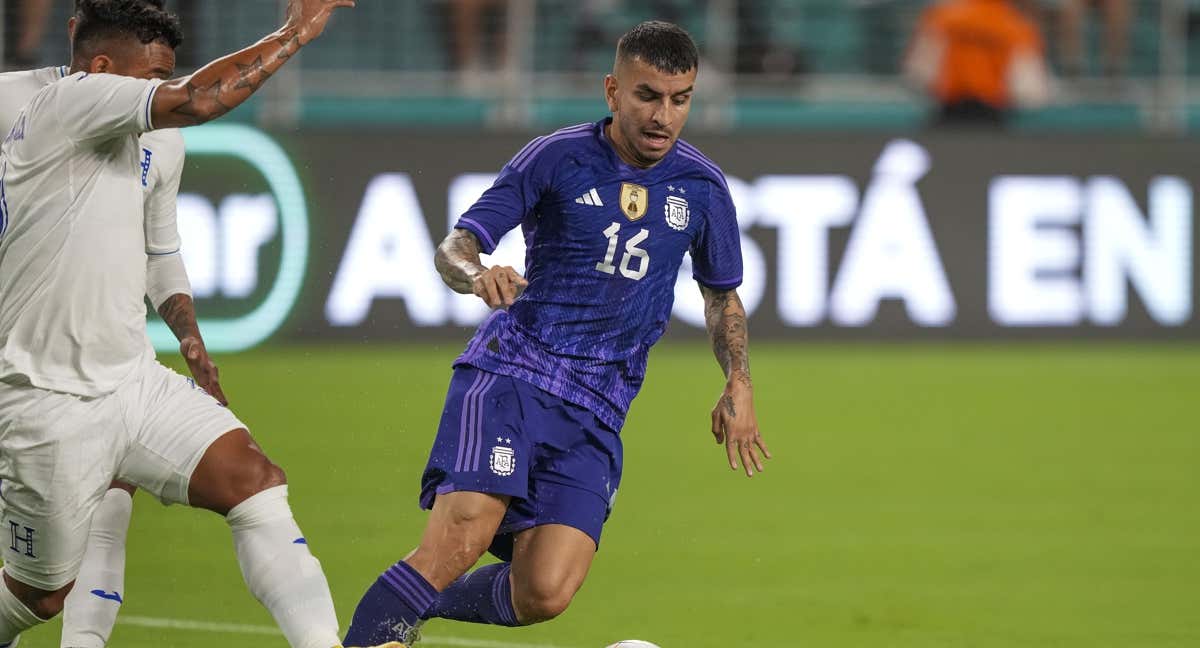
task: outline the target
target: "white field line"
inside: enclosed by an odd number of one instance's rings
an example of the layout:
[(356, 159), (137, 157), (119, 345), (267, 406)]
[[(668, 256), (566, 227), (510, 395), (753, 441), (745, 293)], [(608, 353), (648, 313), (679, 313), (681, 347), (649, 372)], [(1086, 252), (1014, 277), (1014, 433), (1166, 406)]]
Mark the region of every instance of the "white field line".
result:
[[(213, 622), (131, 615), (120, 615), (117, 620), (119, 624), (149, 628), (159, 628), (227, 634), (281, 636), (280, 631), (275, 626), (234, 623)], [(439, 636), (425, 636), (419, 648), (439, 646), (450, 646), (464, 648), (565, 648), (549, 644), (535, 644)]]

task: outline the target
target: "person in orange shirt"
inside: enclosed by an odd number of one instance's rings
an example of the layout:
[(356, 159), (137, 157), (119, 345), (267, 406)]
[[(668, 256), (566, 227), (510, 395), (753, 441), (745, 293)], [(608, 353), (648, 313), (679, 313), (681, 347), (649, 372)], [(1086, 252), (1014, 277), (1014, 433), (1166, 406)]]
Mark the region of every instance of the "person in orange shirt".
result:
[(1049, 96), (1049, 81), (1042, 40), (1035, 24), (1009, 0), (947, 0), (927, 9), (922, 16), (904, 64), (906, 76), (929, 91), (938, 107), (935, 123), (942, 125), (1003, 125), (1013, 107), (1034, 107), (1045, 103)]

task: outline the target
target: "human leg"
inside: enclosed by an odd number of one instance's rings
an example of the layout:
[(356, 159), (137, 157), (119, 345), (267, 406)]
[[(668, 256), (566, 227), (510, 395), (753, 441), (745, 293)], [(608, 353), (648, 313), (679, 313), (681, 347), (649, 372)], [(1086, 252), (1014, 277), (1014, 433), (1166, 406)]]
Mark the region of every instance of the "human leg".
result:
[(63, 613), (63, 624), (60, 644), (61, 648), (103, 648), (111, 635), (124, 596), (125, 546), (132, 510), (132, 498), (136, 487), (115, 480), (105, 494), (93, 515), (82, 565), (71, 593), (66, 597)]
[[(427, 617), (509, 626), (526, 625), (555, 618), (565, 610), (587, 574), (620, 477), (621, 446), (616, 433), (601, 426), (590, 412), (518, 380), (516, 384), (528, 446), (514, 459), (530, 464), (526, 497), (513, 497), (491, 551), (507, 562), (484, 566), (456, 580), (438, 596)], [(508, 453), (492, 451), (500, 459)]]
[(549, 524), (529, 529), (516, 535), (512, 568), (512, 601), (522, 626), (554, 619), (564, 612), (584, 582), (597, 549), (596, 541), (581, 529), (559, 524)]
[(357, 606), (345, 640), (346, 645), (368, 645), (392, 640), (409, 641), (441, 591), (457, 579), (479, 560), (486, 551), (507, 509), (509, 497), (476, 492), (458, 491), (437, 496), (419, 546), (405, 558), (383, 572), (364, 595)]
[(113, 397), (85, 398), (34, 388), (26, 382), (20, 384), (0, 383), (0, 480), (3, 489), (0, 528), (7, 533), (7, 540), (0, 543), (5, 565), (0, 590), (0, 646), (15, 642), (21, 632), (59, 614), (82, 563), (91, 519), (114, 473), (119, 441), (110, 433), (120, 425), (119, 405)]
[(5, 648), (15, 646), (20, 636), (24, 631), (41, 624), (53, 617), (62, 606), (62, 601), (70, 591), (70, 585), (54, 591), (42, 590), (28, 585), (14, 579), (0, 568), (3, 578), (0, 584), (0, 647)]
[[(405, 638), (427, 615), (438, 594), (468, 570), (488, 549), (513, 497), (526, 496), (530, 449), (520, 427), (522, 413), (512, 379), (467, 367), (458, 367), (452, 376), (439, 426), (422, 479), (421, 506), (432, 511), (418, 548), (379, 577), (360, 601), (346, 639), (347, 644)], [(494, 439), (504, 448), (493, 458), (484, 449)]]
[(327, 583), (319, 562), (312, 554), (287, 502), (287, 480), (284, 471), (269, 460), (242, 423), (227, 409), (183, 377), (154, 362), (142, 378), (137, 406), (144, 413), (139, 431), (119, 471), (121, 477), (168, 503), (184, 503), (223, 515), (231, 529), (238, 561), (248, 589), (271, 613), (291, 646), (298, 648), (330, 648), (339, 644), (337, 621)]

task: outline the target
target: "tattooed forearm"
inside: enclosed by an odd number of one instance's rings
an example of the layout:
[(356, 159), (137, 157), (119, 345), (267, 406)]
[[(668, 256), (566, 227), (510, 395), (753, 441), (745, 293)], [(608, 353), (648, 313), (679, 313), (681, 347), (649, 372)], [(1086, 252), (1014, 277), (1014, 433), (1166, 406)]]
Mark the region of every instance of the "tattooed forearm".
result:
[(238, 70), (238, 82), (233, 89), (241, 89), (248, 88), (252, 92), (257, 90), (271, 75), (263, 66), (262, 56), (261, 55), (248, 65), (243, 65), (239, 63), (235, 63)]
[(232, 108), (222, 103), (220, 98), (221, 90), (219, 81), (206, 88), (199, 88), (190, 81), (186, 83), (187, 100), (172, 110), (175, 114), (192, 120), (197, 124), (214, 119), (229, 112)]
[(192, 297), (186, 294), (180, 293), (174, 295), (163, 302), (157, 309), (160, 316), (179, 340), (190, 336), (200, 338), (200, 334), (198, 326)]
[[(727, 378), (739, 381), (750, 387), (748, 347), (748, 334), (744, 307), (735, 290), (715, 290), (702, 286), (701, 290), (705, 301), (705, 320), (714, 353)], [(732, 400), (726, 406), (732, 409)]]
[(435, 266), (446, 285), (456, 292), (463, 294), (472, 294), (475, 277), (486, 270), (480, 261), (481, 246), (475, 235), (467, 230), (455, 229), (440, 243), (435, 256)]
[(282, 49), (277, 53), (275, 57), (277, 61), (282, 62), (290, 58), (301, 46), (299, 35), (296, 31), (282, 33), (277, 40)]
[(153, 122), (156, 128), (191, 126), (217, 119), (245, 101), (255, 92), (289, 59), (304, 45), (296, 28), (286, 28), (250, 47), (208, 64), (190, 76), (164, 83), (156, 91), (152, 107)]

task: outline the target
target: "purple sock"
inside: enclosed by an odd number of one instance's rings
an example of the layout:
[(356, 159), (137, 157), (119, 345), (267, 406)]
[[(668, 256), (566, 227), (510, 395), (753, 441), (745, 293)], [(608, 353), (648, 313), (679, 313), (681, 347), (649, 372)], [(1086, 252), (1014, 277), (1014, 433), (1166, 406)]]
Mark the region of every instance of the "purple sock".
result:
[(371, 646), (393, 641), (408, 642), (409, 636), (424, 618), (423, 614), (433, 605), (438, 595), (436, 589), (417, 572), (401, 560), (382, 574), (363, 596), (355, 610), (351, 624), (343, 643), (348, 646)]
[(459, 578), (438, 596), (434, 604), (425, 614), (426, 618), (439, 618), (512, 627), (520, 625), (512, 603), (510, 579), (511, 563), (497, 563), (482, 567)]

